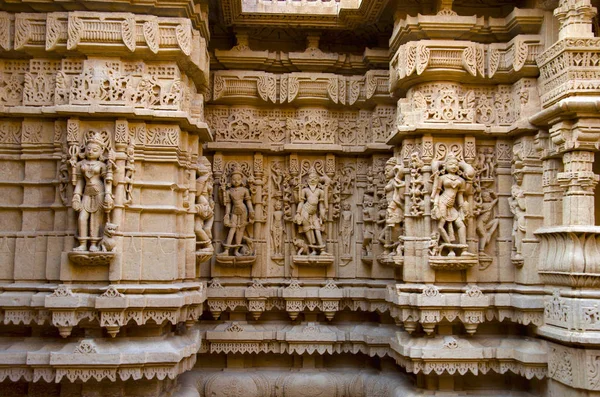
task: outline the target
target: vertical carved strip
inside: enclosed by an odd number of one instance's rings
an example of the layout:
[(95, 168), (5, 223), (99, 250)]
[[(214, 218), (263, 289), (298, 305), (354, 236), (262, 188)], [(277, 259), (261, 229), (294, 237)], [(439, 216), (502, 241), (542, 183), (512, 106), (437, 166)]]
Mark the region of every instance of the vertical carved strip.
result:
[(0, 12), (0, 46), (3, 50), (8, 51), (11, 49), (11, 21), (10, 14), (6, 12)]
[(83, 32), (84, 25), (83, 21), (75, 15), (70, 15), (68, 21), (68, 31), (67, 50), (72, 50), (76, 48), (80, 41), (82, 30)]
[(159, 47), (159, 29), (158, 24), (156, 20), (151, 20), (153, 21), (148, 21), (143, 24), (143, 32), (144, 38), (147, 44), (149, 49), (154, 53), (158, 53)]
[(136, 25), (134, 17), (130, 16), (125, 20), (121, 23), (121, 28), (122, 38), (124, 43), (131, 52), (134, 52), (136, 47)]
[(22, 49), (29, 40), (31, 33), (31, 24), (25, 15), (20, 14), (16, 14), (15, 23), (15, 28), (14, 49), (17, 50)]

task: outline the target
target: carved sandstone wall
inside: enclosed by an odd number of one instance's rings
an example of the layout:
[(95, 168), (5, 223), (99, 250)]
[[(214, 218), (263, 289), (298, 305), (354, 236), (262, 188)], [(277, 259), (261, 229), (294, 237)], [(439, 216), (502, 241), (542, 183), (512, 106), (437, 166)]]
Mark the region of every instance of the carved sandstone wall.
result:
[(600, 396), (598, 227), (594, 218), (596, 204), (600, 43), (593, 33), (596, 11), (589, 0), (525, 3), (511, 1), (253, 0), (142, 2), (136, 0), (36, 2), (22, 0), (0, 3), (0, 344), (0, 396), (62, 397), (339, 396), (491, 395), (496, 396)]

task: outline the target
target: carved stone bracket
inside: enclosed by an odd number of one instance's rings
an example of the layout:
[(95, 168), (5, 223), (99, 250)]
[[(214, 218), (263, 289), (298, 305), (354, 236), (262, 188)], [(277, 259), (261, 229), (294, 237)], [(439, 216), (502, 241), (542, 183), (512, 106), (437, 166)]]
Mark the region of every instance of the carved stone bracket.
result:
[(598, 288), (600, 284), (600, 227), (594, 226), (565, 226), (563, 227), (551, 227), (538, 229), (534, 234), (541, 240), (538, 272), (543, 282), (547, 284), (577, 287)]

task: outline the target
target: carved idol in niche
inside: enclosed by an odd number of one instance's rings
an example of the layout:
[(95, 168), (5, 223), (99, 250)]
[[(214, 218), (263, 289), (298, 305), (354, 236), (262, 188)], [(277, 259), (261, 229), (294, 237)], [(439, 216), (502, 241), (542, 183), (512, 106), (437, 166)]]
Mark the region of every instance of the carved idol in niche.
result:
[(341, 237), (342, 241), (342, 252), (344, 256), (349, 256), (351, 253), (351, 244), (352, 236), (354, 233), (354, 215), (351, 210), (351, 206), (349, 202), (344, 202), (342, 206), (342, 210), (340, 218), (340, 229), (339, 233)]
[(512, 214), (514, 215), (513, 222), (512, 238), (513, 240), (512, 259), (515, 264), (520, 266), (523, 264), (522, 247), (522, 243), (526, 233), (526, 221), (525, 217), (526, 213), (526, 204), (524, 192), (519, 184), (513, 184), (511, 190), (511, 197), (509, 197), (509, 207)]
[(385, 170), (385, 175), (387, 179), (387, 183), (384, 188), (387, 200), (387, 224), (392, 225), (396, 225), (402, 222), (404, 215), (404, 206), (403, 189), (405, 185), (403, 178), (402, 168), (395, 157), (391, 157), (386, 163)]
[(247, 226), (254, 223), (255, 212), (250, 191), (246, 185), (244, 175), (237, 164), (235, 164), (230, 174), (230, 183), (224, 186), (223, 199), (225, 207), (225, 212), (223, 224), (228, 230), (227, 238), (223, 245), (226, 249), (219, 255), (225, 255), (244, 256), (253, 255), (253, 242), (247, 230)]
[(283, 236), (285, 232), (284, 225), (284, 216), (283, 205), (281, 200), (276, 200), (274, 204), (274, 210), (272, 215), (271, 232), (271, 236), (273, 248), (273, 256), (281, 256), (283, 253)]
[(449, 249), (448, 255), (455, 255), (453, 249), (457, 247), (462, 255), (473, 255), (467, 252), (467, 228), (466, 221), (471, 215), (469, 204), (466, 197), (467, 182), (466, 178), (471, 179), (474, 175), (474, 168), (463, 161), (459, 161), (453, 154), (448, 154), (440, 170), (440, 162), (434, 162), (434, 179), (431, 198), (433, 206), (431, 216), (433, 220), (437, 221), (437, 230), (442, 241), (441, 250), (445, 247)]
[(199, 250), (206, 249), (212, 250), (211, 239), (212, 241), (212, 227), (214, 220), (214, 202), (212, 198), (213, 186), (213, 181), (210, 163), (206, 157), (200, 157), (197, 166), (196, 193), (195, 203), (196, 207), (196, 213), (194, 230), (197, 240), (197, 246)]
[(479, 238), (479, 251), (483, 252), (488, 244), (489, 244), (498, 226), (498, 219), (496, 219), (494, 212), (495, 207), (498, 202), (498, 199), (495, 194), (484, 189), (481, 194), (482, 202), (481, 207), (477, 212), (477, 224), (476, 228)]
[(372, 255), (372, 242), (374, 234), (374, 223), (376, 218), (374, 204), (374, 200), (373, 195), (365, 194), (363, 198), (363, 242), (362, 246), (363, 250), (363, 256), (367, 256), (367, 257)]
[(86, 134), (83, 154), (79, 155), (84, 159), (77, 162), (73, 171), (75, 186), (72, 201), (72, 208), (79, 213), (78, 220), (78, 232), (77, 239), (80, 245), (73, 250), (96, 252), (100, 250), (98, 244), (103, 234), (103, 227), (114, 205), (114, 200), (112, 190), (114, 159), (114, 152), (108, 150), (108, 133), (91, 131)]
[(300, 192), (296, 213), (294, 221), (298, 226), (299, 232), (304, 235), (311, 255), (328, 255), (325, 250), (326, 246), (322, 236), (327, 209), (325, 204), (326, 200), (326, 194), (324, 190), (319, 187), (320, 177), (314, 168), (309, 171), (308, 180), (308, 184)]

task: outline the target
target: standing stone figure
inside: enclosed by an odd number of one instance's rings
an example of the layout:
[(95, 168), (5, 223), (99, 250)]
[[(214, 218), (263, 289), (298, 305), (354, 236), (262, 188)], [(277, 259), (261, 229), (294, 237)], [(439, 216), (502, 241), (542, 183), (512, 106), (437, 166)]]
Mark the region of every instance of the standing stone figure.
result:
[(212, 227), (214, 220), (214, 202), (212, 198), (213, 186), (213, 181), (210, 163), (206, 157), (200, 157), (197, 167), (196, 192), (196, 213), (194, 231), (196, 235), (198, 248), (201, 249), (212, 249), (211, 241), (212, 239)]
[(481, 208), (477, 212), (477, 224), (476, 228), (479, 238), (479, 251), (483, 252), (488, 244), (489, 244), (498, 226), (498, 219), (495, 218), (494, 209), (499, 199), (491, 192), (485, 190), (481, 192), (482, 200)]
[(342, 249), (343, 255), (351, 255), (351, 239), (354, 232), (354, 215), (351, 210), (351, 206), (349, 202), (344, 202), (340, 219), (340, 229), (339, 233), (341, 237), (342, 241)]
[[(461, 249), (461, 255), (469, 254), (467, 251), (467, 233), (466, 220), (470, 215), (470, 211), (469, 204), (465, 197), (465, 193), (467, 185), (466, 180), (458, 174), (461, 169), (461, 164), (457, 158), (453, 155), (449, 154), (446, 159), (443, 166), (443, 170), (438, 171), (435, 175), (431, 196), (433, 207), (431, 218), (437, 221), (437, 230), (446, 245), (458, 245)], [(465, 168), (469, 168), (467, 174), (473, 174), (473, 169), (467, 163), (462, 164)]]
[(526, 233), (526, 221), (525, 217), (526, 211), (526, 205), (524, 192), (518, 184), (514, 184), (511, 189), (511, 197), (509, 197), (509, 207), (511, 212), (514, 216), (513, 221), (512, 240), (513, 238), (513, 261), (523, 261), (522, 252), (522, 242)]
[(401, 223), (404, 216), (404, 206), (403, 189), (405, 185), (403, 179), (402, 168), (395, 157), (392, 157), (386, 162), (385, 171), (387, 182), (384, 189), (386, 194), (387, 202), (387, 224), (393, 226)]
[(374, 224), (376, 216), (375, 212), (373, 195), (365, 194), (363, 198), (363, 242), (362, 246), (363, 250), (363, 256), (367, 256), (367, 257), (372, 255), (372, 242), (374, 234)]
[(283, 208), (281, 200), (276, 200), (274, 205), (274, 209), (272, 217), (271, 230), (271, 236), (273, 248), (273, 256), (281, 256), (283, 253), (284, 216)]
[(320, 179), (319, 174), (313, 169), (309, 172), (308, 179), (308, 185), (301, 190), (297, 210), (294, 221), (299, 227), (299, 232), (304, 234), (309, 246), (310, 255), (327, 255), (325, 248), (326, 246), (323, 240), (322, 235), (324, 220), (326, 216), (325, 197), (325, 191), (318, 186)]
[(72, 208), (79, 213), (78, 222), (78, 236), (79, 246), (73, 250), (82, 251), (99, 252), (98, 244), (101, 238), (106, 215), (111, 211), (114, 205), (112, 190), (114, 158), (114, 153), (110, 152), (107, 159), (104, 155), (106, 144), (101, 133), (95, 132), (88, 132), (85, 144), (83, 159), (76, 163), (74, 171), (75, 185), (72, 201)]
[(252, 241), (249, 236), (246, 236), (246, 227), (250, 224), (254, 223), (254, 209), (249, 189), (244, 184), (243, 173), (237, 166), (231, 171), (230, 182), (230, 186), (227, 186), (223, 195), (225, 205), (224, 226), (229, 229), (226, 241), (224, 244), (225, 250), (224, 255), (229, 255), (231, 248), (234, 256), (244, 256), (252, 253), (250, 252), (244, 252), (241, 248), (243, 247), (242, 242), (245, 240), (251, 252)]

